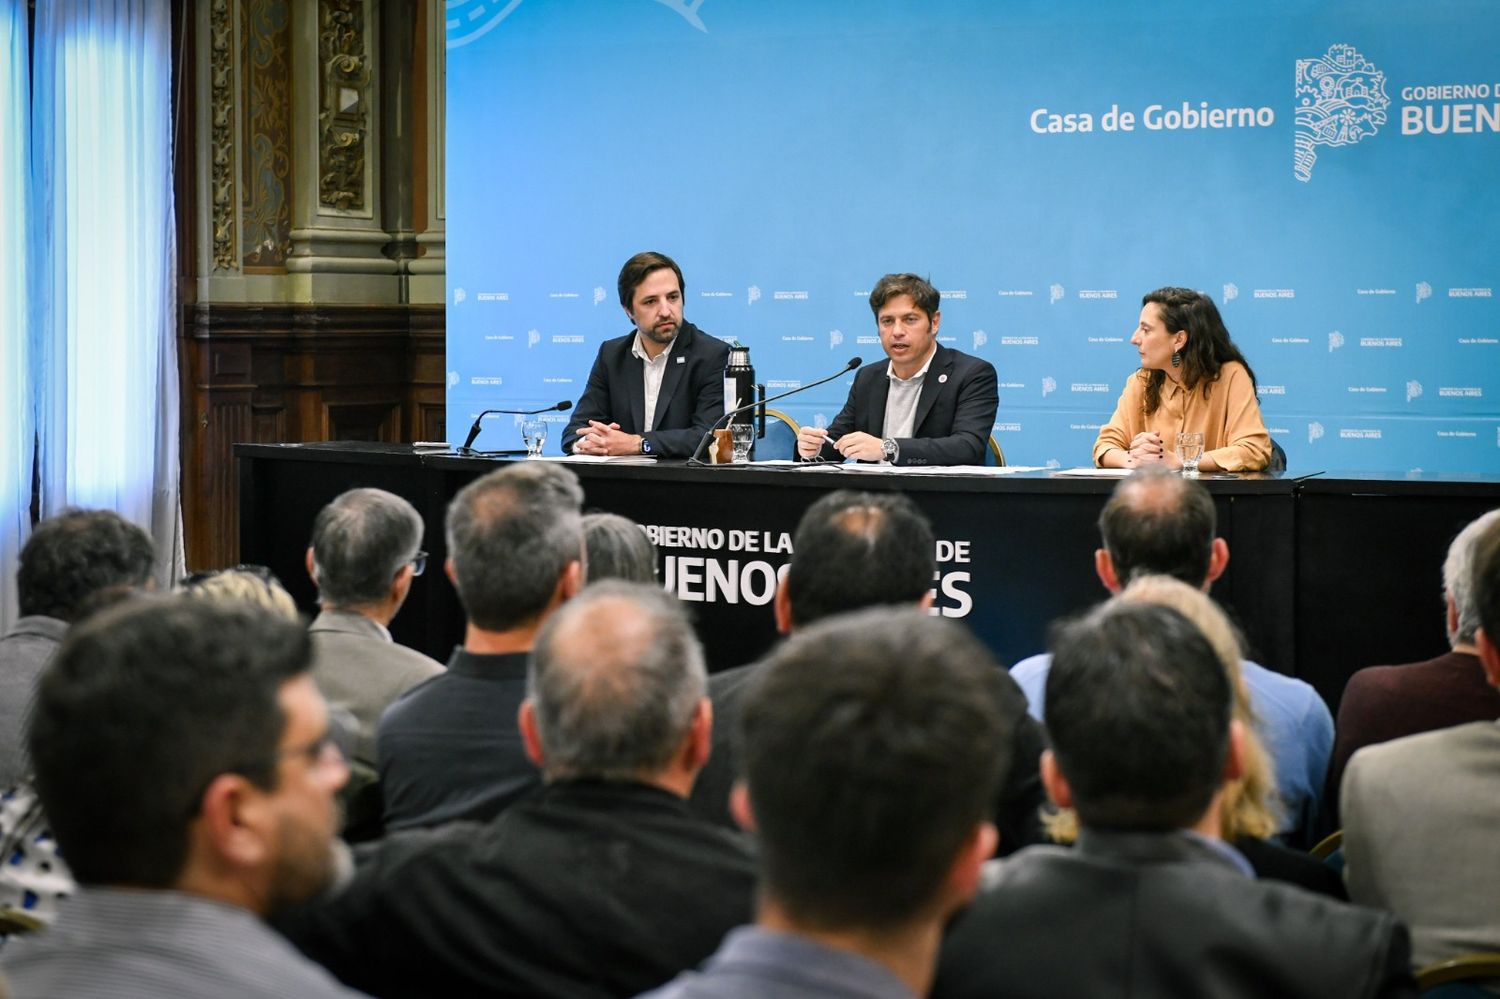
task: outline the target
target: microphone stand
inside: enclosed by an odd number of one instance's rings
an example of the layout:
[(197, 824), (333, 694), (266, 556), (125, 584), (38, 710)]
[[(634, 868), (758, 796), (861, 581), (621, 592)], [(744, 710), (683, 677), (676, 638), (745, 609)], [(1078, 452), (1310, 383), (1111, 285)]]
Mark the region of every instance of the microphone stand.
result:
[[(459, 454), (473, 456), (481, 453), (473, 450), (471, 446), (481, 432), (481, 424), (484, 417), (490, 415), (512, 415), (531, 416), (556, 411), (566, 411), (572, 408), (572, 400), (564, 400), (554, 405), (531, 411), (517, 411), (498, 409), (485, 410), (478, 415), (469, 430), (464, 442), (455, 452)], [(523, 449), (488, 453), (494, 456), (503, 456), (526, 453)]]

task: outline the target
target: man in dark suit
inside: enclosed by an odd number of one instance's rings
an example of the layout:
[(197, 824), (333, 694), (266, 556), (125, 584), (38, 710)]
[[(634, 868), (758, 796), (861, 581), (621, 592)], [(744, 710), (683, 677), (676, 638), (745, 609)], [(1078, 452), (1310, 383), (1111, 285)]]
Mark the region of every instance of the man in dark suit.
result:
[(636, 329), (602, 344), (590, 373), (587, 386), (562, 437), (564, 450), (587, 455), (619, 455), (640, 454), (680, 458), (689, 457), (714, 421), (724, 414), (723, 373), (728, 357), (728, 346), (683, 319), (684, 280), (679, 266), (666, 255), (650, 251), (634, 255), (624, 265), (617, 280), (620, 303)]
[(756, 836), (761, 870), (756, 925), (734, 930), (707, 964), (643, 999), (898, 997), (926, 995), (945, 922), (975, 892), (982, 863), (993, 853), (997, 833), (987, 819), (994, 789), (1009, 763), (1010, 732), (990, 695), (998, 664), (964, 626), (928, 616), (917, 609), (881, 607), (839, 617), (800, 632), (774, 653), (750, 692), (740, 722), (746, 756), (745, 781), (736, 786), (733, 811)]
[(380, 997), (542, 996), (596, 999), (637, 995), (700, 963), (718, 947), (726, 932), (751, 920), (757, 868), (745, 837), (690, 815), (685, 799), (709, 752), (712, 713), (705, 695), (704, 656), (682, 605), (658, 587), (610, 580), (594, 585), (547, 619), (527, 667), (528, 693), (516, 719), (527, 753), (545, 773), (546, 787), (485, 824), (452, 823), (441, 829), (397, 833), (357, 851), (355, 876), (340, 893), (289, 919), (283, 927), (297, 944), (353, 987)]
[(899, 465), (947, 465), (982, 464), (998, 406), (997, 374), (991, 363), (938, 344), (940, 293), (927, 281), (912, 273), (884, 275), (870, 294), (870, 303), (887, 361), (864, 366), (857, 373), (846, 404), (828, 428), (802, 427), (796, 445), (800, 459), (886, 461)]
[[(785, 636), (834, 616), (869, 608), (930, 610), (934, 597), (935, 539), (929, 522), (908, 497), (898, 492), (869, 493), (838, 490), (822, 497), (805, 511), (794, 536), (792, 560), (775, 593), (774, 610), (777, 630)], [(996, 670), (990, 691), (1012, 741), (1007, 754), (1015, 762), (1003, 772), (992, 817), (999, 829), (1001, 855), (1043, 839), (1039, 812), (1045, 800), (1037, 768), (1045, 740), (1039, 723), (1027, 715), (1024, 695), (1005, 670)], [(730, 790), (741, 771), (741, 749), (734, 735), (741, 709), (755, 678), (765, 672), (765, 663), (759, 662), (716, 673), (708, 683), (715, 721), (712, 753), (692, 793), (691, 806), (699, 814), (730, 828), (737, 827), (729, 808)]]
[(1233, 717), (1231, 684), (1207, 639), (1181, 614), (1166, 607), (1112, 601), (1059, 631), (1047, 683), (1046, 719), (1053, 746), (1042, 758), (1042, 778), (1057, 805), (1075, 808), (1082, 827), (1076, 848), (1033, 846), (1002, 862), (944, 942), (933, 997), (1125, 996), (1314, 999), (1415, 996), (1408, 931), (1391, 915), (1333, 901), (1288, 885), (1254, 880), (1245, 858), (1219, 838), (1225, 784), (1240, 775), (1244, 728)]

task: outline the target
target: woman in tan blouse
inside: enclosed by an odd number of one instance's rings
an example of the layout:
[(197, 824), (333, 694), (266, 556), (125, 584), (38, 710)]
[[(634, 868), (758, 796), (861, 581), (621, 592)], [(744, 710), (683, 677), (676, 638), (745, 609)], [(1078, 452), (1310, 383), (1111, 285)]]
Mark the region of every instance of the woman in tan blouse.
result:
[(1198, 467), (1203, 472), (1265, 470), (1272, 456), (1271, 442), (1260, 411), (1254, 375), (1230, 336), (1211, 297), (1185, 288), (1165, 287), (1145, 295), (1138, 326), (1130, 341), (1138, 349), (1142, 368), (1129, 377), (1110, 421), (1100, 431), (1092, 453), (1096, 466), (1132, 468), (1159, 462), (1176, 469), (1182, 465), (1174, 450), (1176, 433), (1198, 431), (1204, 434), (1204, 452)]

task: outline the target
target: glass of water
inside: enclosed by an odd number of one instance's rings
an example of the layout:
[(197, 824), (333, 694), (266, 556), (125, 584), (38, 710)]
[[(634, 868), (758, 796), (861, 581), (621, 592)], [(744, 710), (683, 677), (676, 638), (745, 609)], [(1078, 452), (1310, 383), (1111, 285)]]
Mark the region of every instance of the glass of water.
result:
[(731, 425), (733, 458), (733, 463), (747, 463), (754, 436), (754, 425), (750, 423), (736, 423)]
[(541, 419), (528, 419), (522, 423), (521, 428), (523, 438), (526, 448), (528, 459), (541, 457), (542, 450), (547, 438), (547, 424)]
[(1184, 432), (1176, 434), (1176, 452), (1182, 463), (1182, 475), (1190, 477), (1197, 476), (1199, 472), (1199, 465), (1204, 449), (1204, 435), (1200, 432)]

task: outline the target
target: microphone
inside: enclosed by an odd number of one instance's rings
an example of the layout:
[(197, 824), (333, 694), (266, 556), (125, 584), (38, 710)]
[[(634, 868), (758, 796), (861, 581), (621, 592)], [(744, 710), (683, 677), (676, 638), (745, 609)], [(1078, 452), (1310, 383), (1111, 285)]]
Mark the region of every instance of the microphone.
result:
[(845, 366), (833, 374), (818, 380), (761, 400), (757, 401), (727, 412), (713, 423), (695, 448), (687, 464), (701, 466), (711, 464), (696, 457), (721, 423), (727, 425), (735, 415), (824, 384), (860, 367), (863, 359), (857, 356), (849, 359)]
[(566, 411), (572, 408), (572, 400), (564, 400), (553, 405), (535, 410), (529, 411), (519, 411), (499, 409), (491, 409), (481, 412), (473, 423), (464, 442), (456, 451), (461, 454), (473, 453), (471, 446), (481, 431), (481, 423), (484, 417), (490, 415), (515, 415), (530, 416), (555, 411)]

